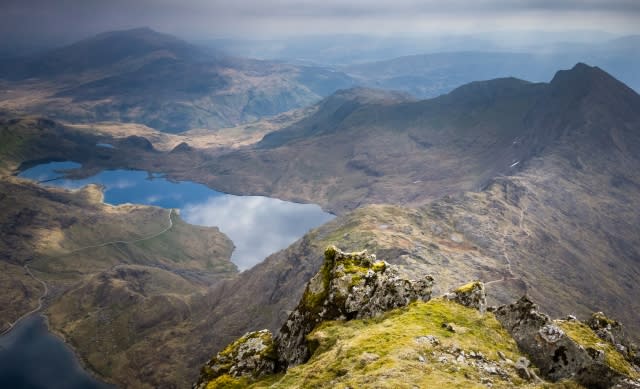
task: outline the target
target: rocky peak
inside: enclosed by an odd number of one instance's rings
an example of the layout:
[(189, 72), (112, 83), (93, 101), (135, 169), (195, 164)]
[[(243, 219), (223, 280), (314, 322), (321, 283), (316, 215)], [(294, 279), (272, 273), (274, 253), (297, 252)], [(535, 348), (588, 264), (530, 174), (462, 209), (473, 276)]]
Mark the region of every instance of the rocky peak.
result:
[(309, 282), (299, 304), (282, 327), (277, 338), (278, 350), (283, 366), (289, 366), (305, 362), (309, 357), (309, 349), (305, 338), (320, 322), (328, 320), (347, 320), (374, 317), (394, 308), (405, 306), (413, 301), (419, 300), (428, 301), (431, 297), (433, 278), (428, 276), (418, 281), (402, 279), (394, 267), (383, 261), (377, 261), (375, 255), (369, 254), (365, 251), (348, 253), (343, 252), (334, 246), (330, 246), (325, 252), (324, 262), (321, 269)]
[[(331, 385), (348, 376), (348, 366), (360, 368), (389, 358), (390, 353), (403, 356), (399, 359), (392, 358), (391, 371), (401, 359), (415, 367), (414, 356), (420, 364), (433, 363), (423, 370), (413, 371), (421, 379), (435, 369), (459, 382), (489, 384), (496, 383), (498, 387), (530, 387), (531, 383), (570, 382), (589, 388), (640, 388), (640, 370), (637, 359), (637, 347), (626, 340), (621, 324), (598, 312), (584, 323), (571, 316), (564, 320), (550, 320), (526, 295), (515, 303), (495, 308), (487, 308), (484, 283), (477, 281), (471, 282), (431, 301), (433, 279), (429, 276), (417, 281), (401, 279), (393, 266), (364, 251), (346, 253), (333, 246), (326, 248), (323, 266), (307, 285), (301, 300), (275, 337), (267, 330), (248, 333), (225, 348), (203, 367), (199, 381), (194, 387), (200, 389), (211, 387), (262, 387), (260, 383), (271, 382), (274, 373), (283, 373), (288, 382), (277, 387), (297, 386), (303, 370), (314, 376), (334, 377)], [(381, 324), (384, 336), (390, 336), (399, 342), (372, 341), (357, 347), (353, 331), (372, 331), (370, 338), (379, 339)], [(338, 323), (351, 320), (378, 317), (382, 318), (362, 322), (353, 327)], [(402, 342), (402, 333), (411, 327), (415, 337), (411, 342)], [(328, 355), (343, 362), (333, 359), (331, 369), (318, 362)], [(335, 338), (334, 331), (341, 332), (344, 327), (347, 338)], [(387, 316), (381, 315), (395, 308), (403, 308)], [(461, 377), (456, 375), (460, 369), (467, 369)], [(391, 383), (382, 383), (381, 387), (395, 387)], [(425, 302), (408, 305), (417, 299)], [(392, 324), (395, 317), (402, 325)], [(349, 361), (351, 353), (357, 361)]]
[(333, 246), (326, 248), (323, 264), (319, 272), (309, 281), (299, 304), (292, 312), (274, 339), (270, 331), (266, 330), (248, 333), (227, 347), (208, 362), (202, 369), (200, 380), (194, 387), (203, 389), (208, 381), (224, 375), (235, 377), (249, 376), (253, 378), (283, 370), (290, 366), (306, 362), (310, 356), (310, 347), (307, 337), (321, 322), (332, 320), (346, 320), (376, 317), (392, 309), (405, 306), (416, 300), (428, 301), (431, 297), (433, 278), (429, 276), (417, 281), (402, 279), (396, 269), (386, 262), (376, 260), (376, 256), (365, 251), (346, 253)]

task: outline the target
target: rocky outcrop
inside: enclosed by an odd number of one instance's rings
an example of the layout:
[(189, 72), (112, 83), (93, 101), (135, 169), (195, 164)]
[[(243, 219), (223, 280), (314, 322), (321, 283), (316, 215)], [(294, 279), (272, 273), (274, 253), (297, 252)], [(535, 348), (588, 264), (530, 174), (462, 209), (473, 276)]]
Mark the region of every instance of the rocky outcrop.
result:
[(596, 312), (585, 322), (594, 332), (599, 338), (608, 342), (615, 347), (617, 351), (621, 353), (627, 359), (637, 366), (640, 366), (640, 351), (637, 344), (636, 344), (629, 339), (623, 328), (622, 324), (615, 320), (610, 319), (603, 312)]
[[(413, 309), (425, 309), (428, 313), (408, 315), (403, 324), (410, 323), (415, 327), (430, 328), (430, 332), (413, 338), (419, 349), (417, 355), (406, 349), (402, 355), (415, 357), (421, 363), (433, 363), (452, 374), (462, 368), (471, 370), (480, 384), (508, 383), (509, 387), (519, 387), (547, 381), (568, 381), (589, 388), (640, 388), (640, 370), (635, 361), (636, 347), (626, 340), (621, 324), (598, 313), (584, 323), (571, 316), (566, 320), (552, 320), (525, 296), (515, 303), (495, 308), (487, 308), (484, 283), (475, 280), (423, 305), (416, 304), (402, 311), (406, 313)], [(288, 367), (308, 362), (315, 375), (318, 368), (316, 358), (308, 361), (315, 349), (320, 358), (328, 352), (330, 332), (318, 325), (326, 321), (342, 321), (376, 317), (394, 308), (405, 307), (412, 301), (431, 299), (433, 279), (429, 276), (417, 281), (401, 279), (393, 266), (365, 252), (346, 253), (331, 245), (326, 249), (324, 262), (318, 273), (310, 280), (298, 305), (291, 313), (276, 338), (267, 330), (249, 333), (227, 347), (204, 366), (196, 388), (235, 386), (242, 387), (261, 381), (261, 377), (283, 372), (288, 375)], [(385, 353), (378, 353), (377, 343), (359, 347), (357, 367), (379, 362)], [(464, 349), (450, 339), (463, 339), (474, 331), (475, 348)], [(490, 327), (495, 333), (490, 338), (483, 335)], [(300, 379), (300, 370), (294, 369), (293, 380)], [(519, 351), (513, 348), (511, 338), (516, 341)], [(338, 376), (347, 375), (348, 368), (344, 368)], [(488, 327), (477, 328), (479, 322)], [(335, 377), (334, 373), (327, 373), (327, 377)], [(478, 347), (484, 347), (485, 353), (480, 352)]]
[(202, 389), (206, 388), (208, 382), (226, 375), (233, 377), (248, 377), (255, 378), (274, 373), (276, 366), (277, 358), (271, 332), (267, 330), (262, 330), (248, 333), (228, 346), (214, 357), (206, 364), (202, 367), (200, 378), (193, 388)]
[(384, 261), (376, 261), (375, 256), (362, 252), (344, 253), (333, 245), (326, 249), (324, 262), (321, 269), (309, 282), (299, 304), (282, 327), (276, 340), (280, 362), (284, 367), (304, 363), (310, 355), (306, 337), (317, 325), (326, 320), (347, 320), (374, 317), (394, 308), (405, 306), (413, 301), (419, 300), (428, 301), (431, 297), (433, 278), (429, 276), (417, 281), (402, 279), (396, 269)]
[(486, 310), (486, 305), (487, 307), (485, 288), (483, 283), (479, 281), (475, 281), (460, 287), (445, 295), (444, 297), (450, 300), (452, 300), (462, 305), (479, 310), (483, 314)]
[(537, 306), (525, 296), (515, 303), (497, 308), (494, 313), (498, 320), (512, 336), (521, 350), (528, 354), (532, 361), (540, 370), (541, 376), (552, 381), (571, 379), (589, 388), (610, 388), (617, 384), (635, 384), (629, 377), (636, 370), (629, 361), (624, 359), (612, 346), (601, 341), (587, 325), (574, 319), (553, 321), (546, 315), (539, 312)]
[(306, 362), (310, 356), (309, 344), (306, 338), (317, 325), (326, 320), (346, 320), (375, 317), (394, 308), (403, 307), (416, 300), (429, 301), (434, 280), (429, 276), (417, 281), (408, 280), (400, 278), (398, 271), (391, 265), (383, 261), (377, 261), (374, 255), (363, 252), (346, 253), (333, 246), (326, 248), (324, 261), (320, 270), (307, 285), (302, 298), (296, 309), (291, 313), (275, 339), (268, 330), (247, 333), (215, 356), (202, 369), (200, 378), (193, 388), (205, 388), (208, 382), (229, 376), (254, 378), (284, 370), (289, 366)]

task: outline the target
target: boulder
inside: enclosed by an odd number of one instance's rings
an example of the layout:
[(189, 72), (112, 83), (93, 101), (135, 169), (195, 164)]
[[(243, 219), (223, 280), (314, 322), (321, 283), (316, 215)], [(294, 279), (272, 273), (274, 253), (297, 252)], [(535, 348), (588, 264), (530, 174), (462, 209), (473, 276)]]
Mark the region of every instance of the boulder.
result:
[(547, 316), (539, 312), (537, 306), (525, 296), (515, 303), (497, 308), (494, 313), (497, 319), (512, 336), (521, 350), (528, 354), (531, 360), (540, 370), (541, 376), (554, 382), (564, 379), (572, 379), (588, 388), (609, 388), (624, 381), (633, 383), (629, 376), (636, 376), (633, 367), (612, 346), (604, 344), (586, 324), (573, 320), (563, 320), (553, 321)]
[(483, 313), (485, 312), (487, 306), (485, 288), (483, 283), (479, 281), (475, 281), (464, 285), (446, 294), (444, 297), (465, 306), (476, 309)]
[(242, 377), (257, 378), (264, 375), (273, 374), (276, 370), (277, 357), (272, 335), (270, 331), (265, 330), (249, 332), (225, 348), (204, 365), (201, 371), (200, 379), (193, 387), (199, 389), (204, 389), (208, 382), (225, 375), (236, 377)]

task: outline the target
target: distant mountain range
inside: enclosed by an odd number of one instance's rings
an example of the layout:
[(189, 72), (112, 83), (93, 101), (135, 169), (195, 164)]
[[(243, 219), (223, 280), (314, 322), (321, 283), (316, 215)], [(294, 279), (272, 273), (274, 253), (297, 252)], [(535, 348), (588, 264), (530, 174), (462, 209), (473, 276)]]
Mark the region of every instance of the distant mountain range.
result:
[(558, 45), (541, 52), (467, 51), (446, 52), (406, 56), (393, 59), (347, 66), (340, 69), (355, 78), (360, 84), (378, 88), (402, 90), (410, 93), (417, 97), (434, 97), (446, 93), (463, 84), (475, 81), (509, 76), (534, 81), (547, 81), (557, 68), (567, 68), (578, 62), (585, 62), (601, 67), (637, 91), (640, 91), (640, 74), (637, 70), (640, 66), (640, 36), (630, 36), (599, 44), (582, 45), (572, 44)]
[[(74, 122), (114, 121), (140, 123), (162, 131), (176, 133), (196, 128), (213, 130), (225, 127), (230, 127), (312, 104), (338, 90), (358, 85), (368, 87), (403, 91), (419, 98), (436, 97), (468, 82), (504, 77), (514, 77), (535, 81), (547, 81), (557, 68), (565, 68), (582, 61), (598, 65), (635, 89), (640, 90), (640, 37), (632, 36), (596, 44), (570, 44), (553, 46), (546, 51), (519, 52), (455, 51), (440, 48), (443, 52), (415, 55), (348, 66), (328, 65), (316, 66), (311, 62), (287, 58), (291, 62), (255, 60), (227, 55), (223, 50), (194, 46), (175, 37), (144, 28), (104, 33), (71, 45), (28, 57), (0, 60), (0, 110), (12, 112), (45, 114), (54, 118)], [(314, 40), (299, 48), (314, 51), (313, 42), (319, 45), (317, 51), (330, 51), (339, 43)], [(355, 47), (354, 39), (345, 41), (341, 47)], [(332, 61), (327, 53), (325, 64)], [(396, 56), (400, 51), (386, 53)], [(217, 44), (223, 49), (229, 46)], [(450, 48), (463, 47), (457, 44)]]
[(196, 47), (169, 35), (144, 28), (105, 33), (77, 43), (39, 55), (0, 62), (0, 81), (4, 87), (0, 98), (0, 108), (9, 111), (44, 114), (60, 119), (79, 122), (116, 121), (141, 123), (165, 132), (180, 132), (195, 128), (213, 129), (230, 126), (311, 104), (338, 89), (353, 85), (351, 78), (342, 73), (318, 67), (294, 66), (280, 63), (228, 57), (217, 52)]

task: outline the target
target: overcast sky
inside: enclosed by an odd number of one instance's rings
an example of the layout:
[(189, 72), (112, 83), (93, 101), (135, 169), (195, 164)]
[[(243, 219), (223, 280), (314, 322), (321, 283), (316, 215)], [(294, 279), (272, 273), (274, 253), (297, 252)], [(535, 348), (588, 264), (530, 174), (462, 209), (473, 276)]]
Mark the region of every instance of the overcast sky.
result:
[(640, 34), (640, 0), (401, 0), (144, 0), (0, 0), (0, 32), (3, 40), (74, 39), (109, 30), (146, 26), (165, 32), (189, 38), (237, 37), (264, 38), (290, 35), (336, 33), (366, 33), (383, 34), (406, 33), (460, 33), (513, 30), (599, 30), (622, 34)]

